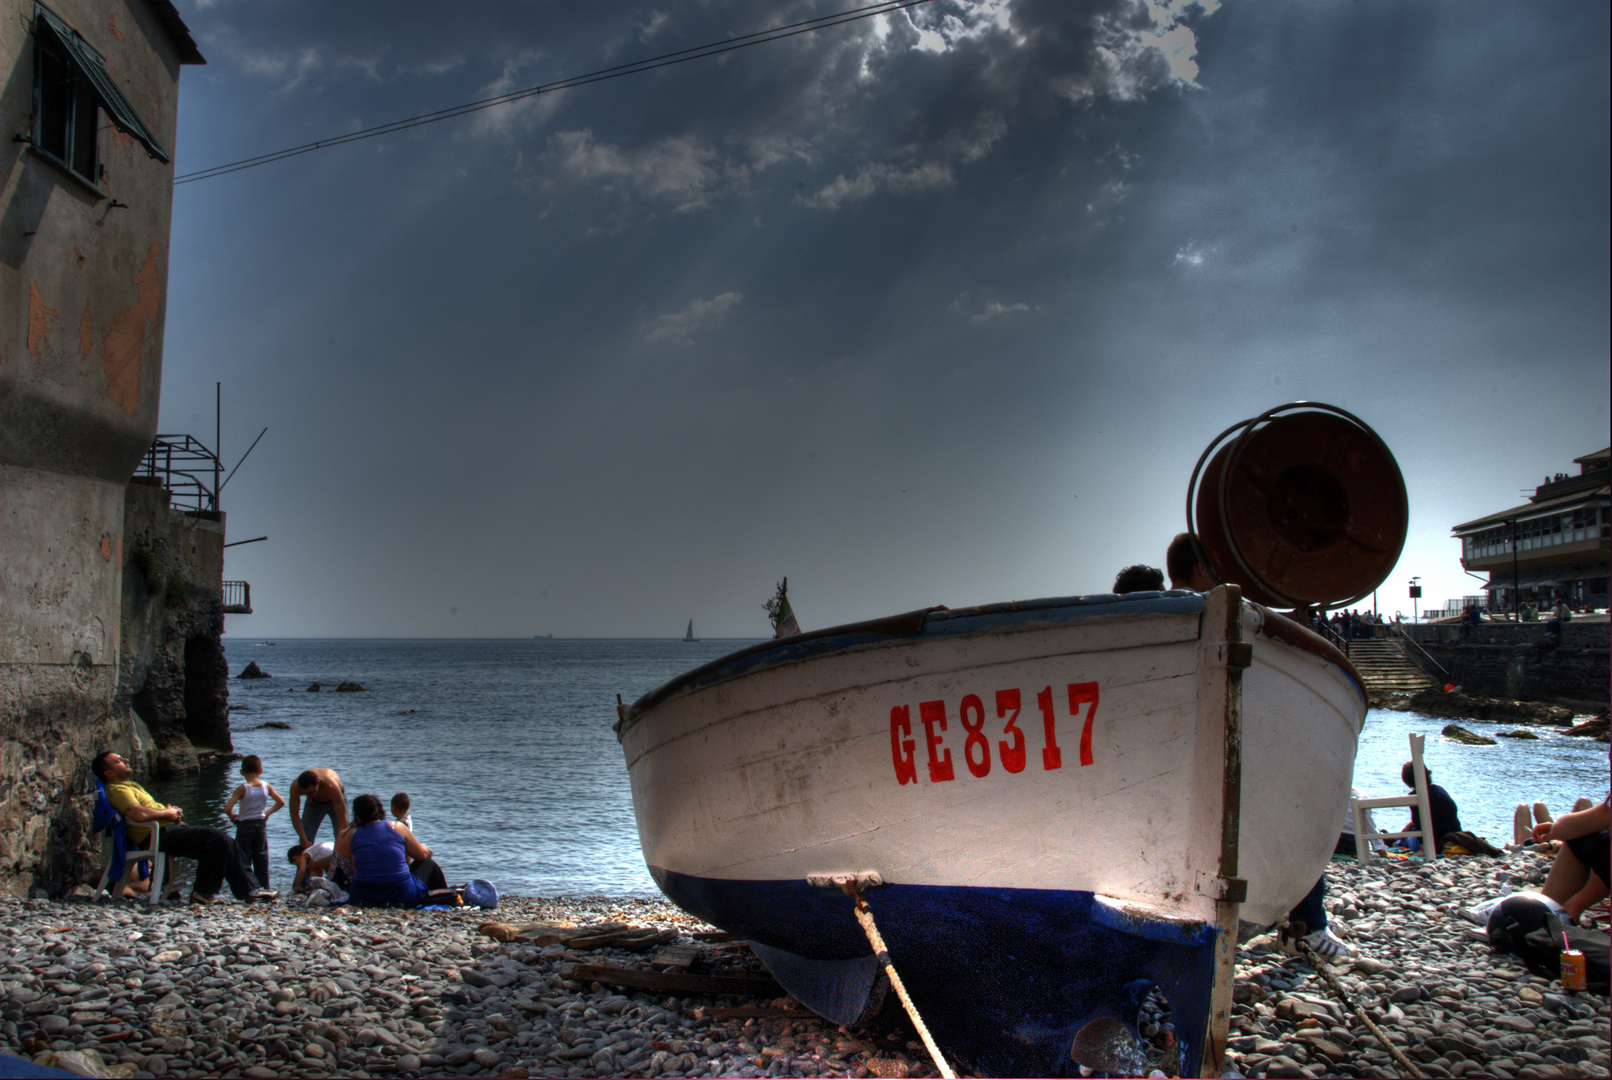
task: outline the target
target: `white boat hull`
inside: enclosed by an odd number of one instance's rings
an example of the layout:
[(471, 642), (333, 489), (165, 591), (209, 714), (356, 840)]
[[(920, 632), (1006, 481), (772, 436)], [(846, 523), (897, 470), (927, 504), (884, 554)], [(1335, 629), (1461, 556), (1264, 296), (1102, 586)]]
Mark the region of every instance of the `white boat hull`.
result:
[[(1249, 605), (1206, 609), (1204, 597), (1184, 593), (1060, 601), (930, 614), (916, 633), (830, 636), (736, 654), (648, 696), (630, 710), (620, 728), (645, 860), (666, 891), (686, 907), (796, 957), (845, 962), (869, 952), (854, 930), (792, 885), (858, 873), (885, 883), (867, 894), (875, 909), (901, 895), (925, 897), (910, 917), (931, 921), (975, 904), (959, 890), (1019, 898), (1004, 919), (1050, 904), (1014, 934), (1050, 932), (1037, 927), (1073, 908), (1156, 941), (1187, 939), (1227, 918), (1226, 848), (1247, 890), (1240, 917), (1265, 925), (1283, 917), (1312, 887), (1336, 842), (1366, 700), (1354, 672), (1287, 622)], [(1226, 652), (1237, 631), (1207, 629), (1217, 611), (1240, 611), (1240, 637), (1252, 645), (1252, 664), (1237, 679)], [(758, 906), (801, 907), (784, 920), (762, 915)], [(1146, 965), (1202, 966), (1186, 955)], [(1229, 748), (1240, 704), (1241, 746)], [(1221, 809), (1237, 805), (1234, 829)], [(1073, 949), (1107, 949), (1094, 939)]]

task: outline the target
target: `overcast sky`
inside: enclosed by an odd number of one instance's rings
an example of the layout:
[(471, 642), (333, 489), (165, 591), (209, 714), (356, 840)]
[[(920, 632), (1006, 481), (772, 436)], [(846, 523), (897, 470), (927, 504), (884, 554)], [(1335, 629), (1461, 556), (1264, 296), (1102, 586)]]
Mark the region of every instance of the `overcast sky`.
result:
[[(1411, 534), (1378, 604), (1410, 613), (1405, 581), (1420, 574), (1435, 603), (1478, 589), (1460, 570), (1450, 525), (1520, 502), (1524, 490), (1609, 442), (1608, 5), (1331, 2), (1199, 5), (938, 0), (903, 13), (560, 93), (175, 189), (161, 429), (212, 438), (214, 382), (223, 381), (225, 464), (270, 430), (224, 493), (231, 539), (271, 538), (229, 551), (226, 577), (250, 580), (256, 614), (228, 617), (231, 636), (673, 636), (691, 616), (704, 636), (765, 636), (763, 602), (783, 575), (806, 629), (914, 608), (1105, 591), (1125, 563), (1162, 563), (1198, 453), (1224, 427), (1291, 399), (1325, 400), (1367, 419), (1397, 453), (1411, 497)], [(178, 3), (209, 63), (181, 75), (178, 173), (850, 7), (852, 3)]]

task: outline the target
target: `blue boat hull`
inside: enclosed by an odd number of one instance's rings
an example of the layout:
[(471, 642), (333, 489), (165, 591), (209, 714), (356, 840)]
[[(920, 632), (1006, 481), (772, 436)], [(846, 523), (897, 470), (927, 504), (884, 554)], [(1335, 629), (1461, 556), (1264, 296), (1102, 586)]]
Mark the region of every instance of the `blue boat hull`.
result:
[[(1079, 1074), (1069, 1051), (1079, 1029), (1097, 1018), (1116, 1018), (1134, 1033), (1139, 1006), (1155, 984), (1170, 1001), (1182, 1063), (1197, 1064), (1206, 1037), (1214, 979), (1214, 926), (1122, 916), (1088, 892), (889, 884), (865, 892), (896, 969), (912, 995), (924, 1003), (926, 1024), (943, 1035), (944, 1049), (970, 1070), (997, 1076), (1062, 1076)], [(698, 878), (650, 867), (660, 887), (677, 905), (717, 926), (762, 945), (758, 952), (788, 991), (820, 1012), (845, 1024), (861, 1010), (872, 984), (871, 951), (845, 894), (799, 881), (747, 881)]]

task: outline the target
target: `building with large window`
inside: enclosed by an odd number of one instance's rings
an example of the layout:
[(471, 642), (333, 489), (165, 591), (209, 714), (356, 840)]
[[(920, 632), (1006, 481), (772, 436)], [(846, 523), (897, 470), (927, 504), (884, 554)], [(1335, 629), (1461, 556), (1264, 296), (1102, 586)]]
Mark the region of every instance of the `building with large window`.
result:
[(1529, 502), (1455, 526), (1452, 531), (1462, 544), (1462, 567), (1472, 573), (1488, 573), (1487, 593), (1491, 612), (1510, 611), (1519, 604), (1552, 604), (1563, 598), (1577, 609), (1607, 608), (1612, 520), (1609, 516), (1609, 449), (1575, 458), (1578, 474), (1559, 473), (1539, 485)]

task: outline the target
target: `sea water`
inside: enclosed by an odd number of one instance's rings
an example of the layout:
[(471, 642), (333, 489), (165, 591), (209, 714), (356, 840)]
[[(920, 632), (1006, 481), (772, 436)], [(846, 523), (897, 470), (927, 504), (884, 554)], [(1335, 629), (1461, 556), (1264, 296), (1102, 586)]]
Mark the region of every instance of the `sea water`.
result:
[[(307, 767), (327, 767), (341, 774), (348, 796), (410, 794), (415, 834), (432, 850), (451, 882), (488, 877), (503, 891), (524, 895), (653, 895), (657, 891), (642, 861), (623, 755), (613, 730), (617, 693), (627, 703), (688, 669), (752, 643), (746, 640), (279, 640), (273, 644), (230, 636), (225, 647), (232, 677), (254, 661), (272, 678), (230, 681), (231, 723), (236, 752), (262, 756), (267, 780), (286, 798), (291, 780)], [(1355, 767), (1355, 784), (1366, 795), (1400, 795), (1399, 766), (1409, 758), (1408, 733), (1427, 734), (1425, 759), (1435, 778), (1458, 802), (1464, 827), (1499, 844), (1510, 842), (1512, 807), (1542, 799), (1559, 815), (1580, 795), (1603, 799), (1609, 786), (1607, 745), (1534, 725), (1539, 740), (1499, 740), (1495, 747), (1466, 747), (1440, 738), (1444, 720), (1376, 709), (1368, 715)], [(238, 763), (186, 780), (152, 785), (153, 793), (185, 808), (186, 823), (228, 826), (221, 808), (240, 779)], [(286, 810), (269, 819), (269, 846), (276, 887), (288, 887), (292, 870), (284, 855), (296, 839)], [(1396, 809), (1379, 812), (1379, 828), (1400, 828), (1406, 815)], [(1486, 734), (1527, 725), (1466, 724)], [(360, 683), (364, 692), (333, 692), (342, 680)], [(1245, 777), (1245, 798), (1258, 778)]]

